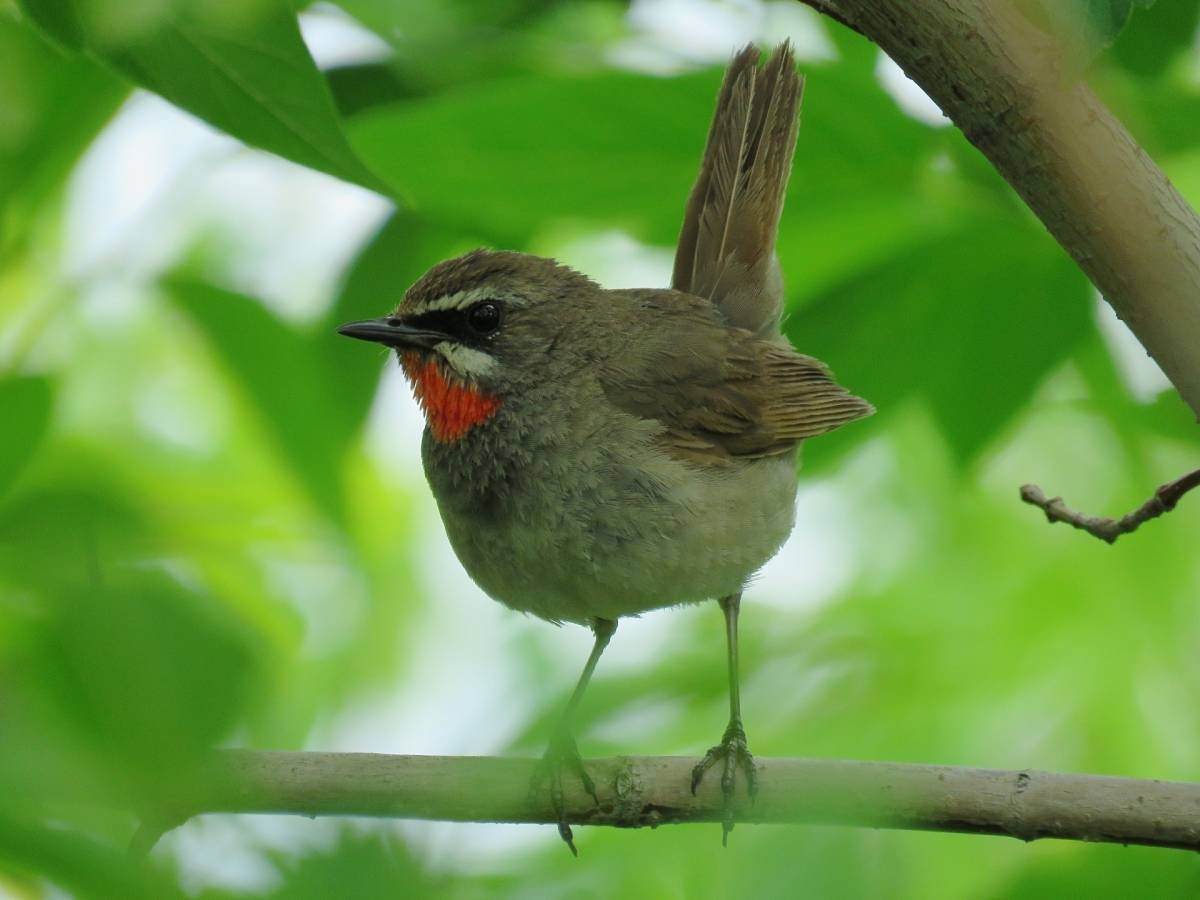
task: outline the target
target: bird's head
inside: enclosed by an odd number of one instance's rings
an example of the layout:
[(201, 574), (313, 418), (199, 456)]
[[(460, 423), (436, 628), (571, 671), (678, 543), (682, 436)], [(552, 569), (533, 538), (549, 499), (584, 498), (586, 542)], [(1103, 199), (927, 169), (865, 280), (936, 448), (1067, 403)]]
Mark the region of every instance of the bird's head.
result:
[(527, 390), (552, 367), (546, 365), (563, 330), (563, 309), (598, 287), (581, 274), (550, 259), (524, 254), (479, 249), (436, 265), (410, 287), (392, 315), (343, 325), (340, 334), (393, 347), (426, 417), (434, 438), (452, 442), (492, 417), (509, 395)]

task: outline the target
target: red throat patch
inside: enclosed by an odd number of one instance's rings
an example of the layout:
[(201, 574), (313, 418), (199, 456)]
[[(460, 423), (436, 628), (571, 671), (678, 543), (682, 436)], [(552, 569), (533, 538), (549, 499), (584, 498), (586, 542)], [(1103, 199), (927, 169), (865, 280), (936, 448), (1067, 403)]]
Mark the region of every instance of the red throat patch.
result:
[(471, 428), (490, 419), (501, 404), (497, 397), (483, 393), (473, 386), (464, 384), (454, 377), (448, 377), (437, 359), (423, 359), (418, 353), (404, 353), (401, 360), (402, 367), (424, 412), (433, 436), (440, 442), (453, 442), (464, 436)]

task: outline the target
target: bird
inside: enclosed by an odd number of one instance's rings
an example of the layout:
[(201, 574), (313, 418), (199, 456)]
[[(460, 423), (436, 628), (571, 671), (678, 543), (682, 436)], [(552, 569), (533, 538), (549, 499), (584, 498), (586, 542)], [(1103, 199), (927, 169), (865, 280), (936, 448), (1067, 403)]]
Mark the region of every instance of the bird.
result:
[(709, 769), (721, 764), (723, 844), (731, 831), (738, 773), (750, 798), (757, 792), (756, 770), (741, 717), (737, 635), (742, 589), (777, 551), (793, 529), (799, 444), (874, 412), (871, 405), (840, 386), (824, 363), (793, 349), (782, 333), (783, 285), (775, 245), (796, 142), (803, 82), (786, 41), (760, 66), (760, 51), (752, 44), (734, 54), (724, 74), (696, 181), (687, 200), (669, 288), (608, 289), (556, 260), (510, 251), (479, 249), (437, 264), (406, 290), (391, 315), (341, 326), (340, 334), (393, 348), (425, 417), (421, 460), (448, 537), (461, 564), (484, 592), (507, 607), (556, 623), (578, 623), (594, 631), (594, 645), (538, 768), (535, 787), (547, 783), (561, 838), (577, 853), (563, 809), (563, 778), (577, 777), (595, 802), (599, 801), (572, 734), (572, 721), (596, 666), (622, 617), (716, 599), (725, 618), (731, 714), (724, 735), (691, 772), (693, 793)]

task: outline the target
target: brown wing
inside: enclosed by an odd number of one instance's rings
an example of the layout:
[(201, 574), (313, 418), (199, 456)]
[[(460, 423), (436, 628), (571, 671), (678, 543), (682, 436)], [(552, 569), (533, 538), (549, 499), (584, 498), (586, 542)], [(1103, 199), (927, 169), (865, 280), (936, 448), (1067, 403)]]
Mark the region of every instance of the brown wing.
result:
[(755, 458), (787, 453), (801, 440), (819, 435), (873, 412), (871, 405), (839, 386), (826, 366), (816, 359), (796, 353), (788, 346), (761, 339), (746, 330), (723, 325), (706, 302), (674, 292), (646, 293), (642, 306), (659, 306), (657, 320), (671, 323), (670, 329), (629, 334), (622, 349), (607, 359), (598, 376), (606, 395), (614, 405), (634, 415), (661, 423), (665, 428), (661, 440), (671, 454), (702, 464), (726, 463), (735, 458)]

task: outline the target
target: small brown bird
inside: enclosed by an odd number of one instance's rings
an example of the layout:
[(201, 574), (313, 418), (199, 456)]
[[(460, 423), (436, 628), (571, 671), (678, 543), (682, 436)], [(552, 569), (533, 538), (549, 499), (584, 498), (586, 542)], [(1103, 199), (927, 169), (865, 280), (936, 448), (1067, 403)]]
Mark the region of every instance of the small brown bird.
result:
[(734, 57), (723, 80), (700, 172), (686, 208), (670, 289), (604, 290), (588, 278), (552, 260), (518, 253), (477, 250), (435, 266), (408, 290), (391, 316), (342, 326), (341, 334), (394, 347), (426, 417), (423, 463), (451, 543), (471, 577), (496, 601), (551, 621), (590, 625), (596, 641), (543, 762), (563, 839), (576, 851), (561, 809), (564, 769), (574, 772), (595, 800), (596, 794), (571, 735), (571, 717), (621, 616), (716, 598), (725, 616), (730, 680), (730, 721), (722, 739), (693, 770), (693, 792), (709, 768), (720, 761), (725, 809), (723, 840), (733, 827), (732, 802), (738, 769), (753, 797), (756, 773), (741, 720), (737, 664), (737, 620), (745, 582), (779, 549), (793, 526), (798, 443), (873, 412), (869, 404), (842, 389), (820, 361), (794, 352), (780, 332), (783, 291), (774, 245), (796, 139), (802, 84), (786, 42), (761, 69), (758, 50), (748, 46)]

